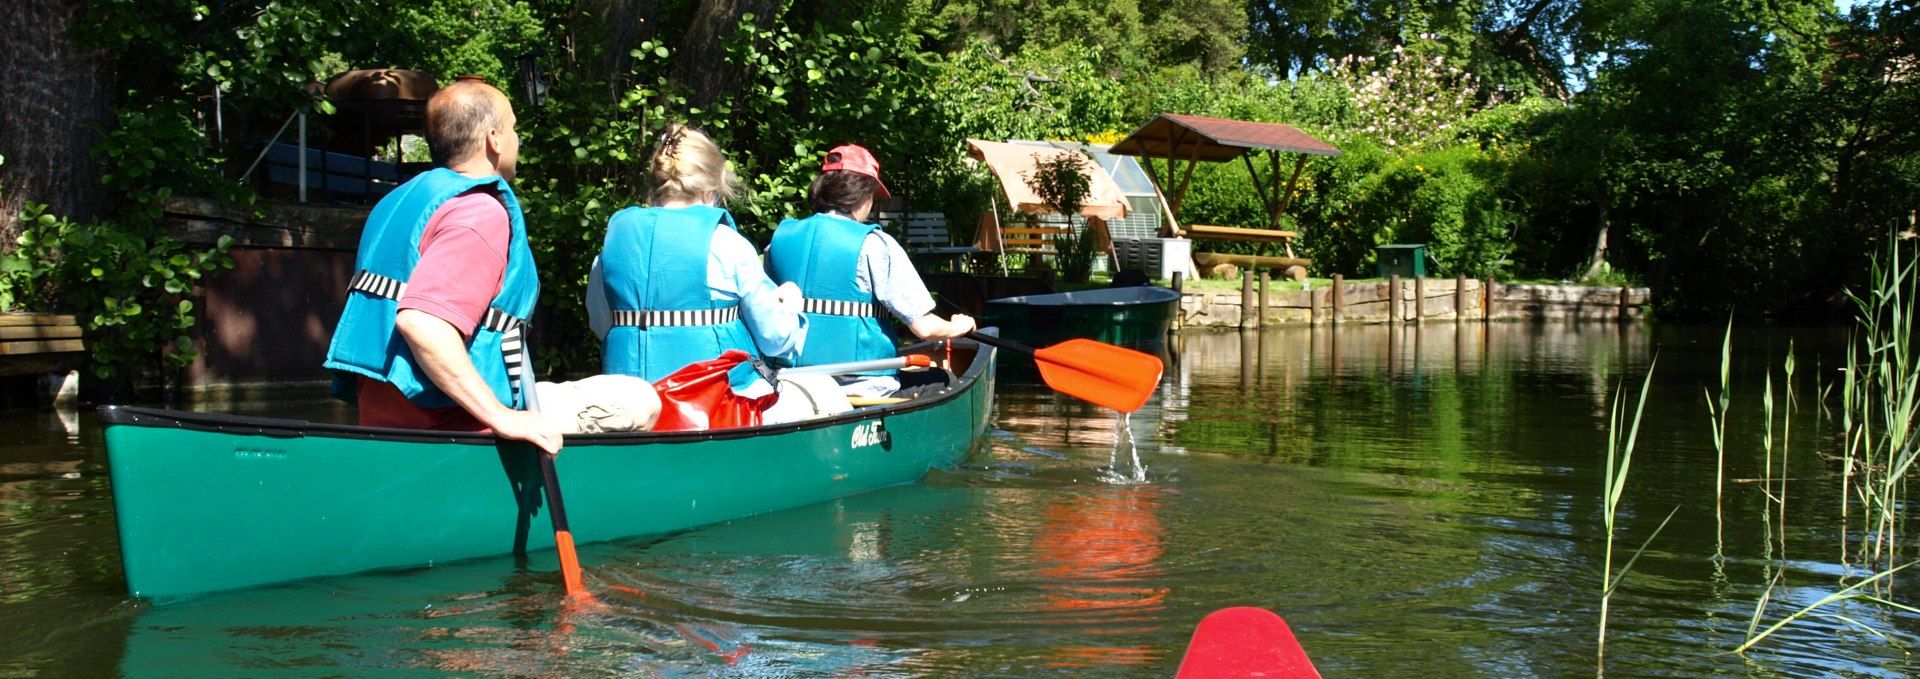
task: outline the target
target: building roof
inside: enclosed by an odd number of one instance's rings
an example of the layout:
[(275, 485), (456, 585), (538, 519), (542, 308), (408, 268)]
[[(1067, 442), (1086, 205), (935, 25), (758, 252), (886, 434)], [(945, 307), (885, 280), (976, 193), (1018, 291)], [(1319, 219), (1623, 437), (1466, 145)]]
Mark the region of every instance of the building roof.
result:
[(1161, 113), (1124, 139), (1109, 148), (1110, 154), (1212, 161), (1230, 161), (1253, 149), (1333, 156), (1342, 155), (1340, 150), (1289, 125), (1224, 119), (1180, 114)]

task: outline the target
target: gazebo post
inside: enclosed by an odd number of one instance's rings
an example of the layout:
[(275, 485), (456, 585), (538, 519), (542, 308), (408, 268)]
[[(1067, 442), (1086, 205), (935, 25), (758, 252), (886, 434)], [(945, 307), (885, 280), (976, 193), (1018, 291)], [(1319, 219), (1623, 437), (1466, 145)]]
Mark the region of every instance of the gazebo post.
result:
[[(1271, 191), (1266, 183), (1262, 182), (1250, 158), (1251, 154), (1242, 153), (1241, 157), (1264, 208), (1271, 214), (1275, 209), (1274, 196), (1270, 195)], [(1270, 171), (1270, 175), (1275, 174)]]
[(1177, 214), (1186, 192), (1190, 185), (1193, 173), (1197, 165), (1199, 152), (1202, 147), (1198, 144), (1194, 144), (1187, 160), (1187, 166), (1174, 200), (1173, 211)]
[(1297, 182), (1308, 156), (1302, 154), (1297, 161), (1293, 172), (1282, 197), (1278, 211), (1274, 214), (1272, 223), (1274, 227), (1278, 225), (1280, 215), (1287, 209), (1297, 187)]

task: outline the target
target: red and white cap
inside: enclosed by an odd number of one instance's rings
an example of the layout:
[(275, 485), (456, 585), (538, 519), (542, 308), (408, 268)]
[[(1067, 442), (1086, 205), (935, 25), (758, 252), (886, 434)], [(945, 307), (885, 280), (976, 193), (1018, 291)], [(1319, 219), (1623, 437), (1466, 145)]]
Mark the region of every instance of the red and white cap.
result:
[(830, 171), (846, 171), (871, 177), (878, 183), (879, 187), (875, 195), (876, 199), (891, 198), (891, 193), (880, 179), (878, 162), (868, 150), (863, 147), (849, 144), (837, 147), (829, 151), (821, 169), (822, 173)]

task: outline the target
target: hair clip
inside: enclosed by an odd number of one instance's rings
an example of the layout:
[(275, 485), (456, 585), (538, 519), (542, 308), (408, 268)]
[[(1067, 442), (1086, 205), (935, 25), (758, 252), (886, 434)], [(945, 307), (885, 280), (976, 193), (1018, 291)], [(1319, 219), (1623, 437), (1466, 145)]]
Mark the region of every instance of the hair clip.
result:
[(679, 128), (663, 133), (661, 143), (665, 150), (663, 154), (665, 157), (672, 158), (677, 155), (677, 149), (685, 134), (685, 128)]

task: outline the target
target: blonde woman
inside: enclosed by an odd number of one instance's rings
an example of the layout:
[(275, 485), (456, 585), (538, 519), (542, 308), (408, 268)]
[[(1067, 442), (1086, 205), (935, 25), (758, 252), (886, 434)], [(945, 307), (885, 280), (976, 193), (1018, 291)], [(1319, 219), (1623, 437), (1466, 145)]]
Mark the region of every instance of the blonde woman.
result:
[[(756, 356), (792, 361), (802, 350), (806, 325), (799, 311), (798, 289), (778, 287), (766, 276), (755, 247), (736, 230), (734, 219), (721, 203), (737, 194), (737, 182), (715, 142), (699, 131), (673, 122), (662, 136), (650, 162), (650, 207), (628, 207), (611, 217), (603, 248), (590, 273), (587, 303), (592, 330), (603, 339), (603, 371), (609, 374), (633, 375), (654, 383), (691, 363), (712, 359), (728, 349), (739, 349)], [(752, 389), (759, 381), (750, 370), (737, 370), (735, 388)]]

